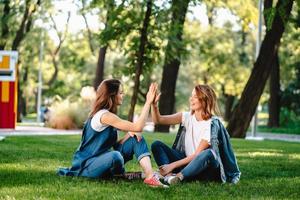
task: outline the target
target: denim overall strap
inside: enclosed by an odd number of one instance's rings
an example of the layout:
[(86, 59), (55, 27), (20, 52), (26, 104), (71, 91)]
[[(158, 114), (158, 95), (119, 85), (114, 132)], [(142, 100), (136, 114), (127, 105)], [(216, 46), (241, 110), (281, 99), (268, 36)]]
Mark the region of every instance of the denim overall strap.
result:
[(65, 169), (59, 169), (58, 172), (59, 175), (65, 175), (76, 176), (80, 175), (81, 171), (86, 167), (85, 165), (86, 161), (94, 157), (96, 157), (105, 152), (109, 151), (114, 144), (116, 143), (117, 139), (117, 133), (116, 129), (110, 126), (99, 132), (92, 129), (91, 124), (91, 119), (88, 119), (84, 127), (82, 135), (81, 142), (74, 155), (71, 169), (63, 168)]

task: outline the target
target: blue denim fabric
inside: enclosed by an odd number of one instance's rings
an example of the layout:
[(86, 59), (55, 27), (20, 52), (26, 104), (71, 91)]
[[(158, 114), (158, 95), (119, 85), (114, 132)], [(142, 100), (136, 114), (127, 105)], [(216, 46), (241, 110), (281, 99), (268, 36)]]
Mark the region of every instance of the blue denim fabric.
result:
[[(219, 173), (221, 177), (222, 182), (225, 183), (225, 182), (236, 183), (239, 181), (241, 175), (233, 149), (230, 142), (230, 137), (226, 129), (218, 118), (214, 116), (212, 117), (211, 134), (211, 148), (216, 155), (217, 160), (219, 164)], [(184, 141), (185, 133), (185, 129), (182, 125), (177, 134), (176, 139), (173, 145), (173, 148), (178, 149), (185, 149), (184, 145)]]
[(185, 153), (169, 147), (167, 145), (160, 141), (155, 141), (151, 146), (151, 150), (153, 154), (155, 160), (158, 166), (160, 166), (174, 162), (182, 159), (186, 157)]
[(142, 137), (141, 141), (138, 142), (136, 138), (134, 137), (129, 137), (123, 144), (119, 144), (117, 143), (114, 147), (114, 149), (118, 151), (122, 154), (125, 163), (133, 158), (133, 156), (134, 154), (136, 158), (139, 162), (143, 157), (147, 156), (151, 156), (151, 154), (148, 149), (145, 139)]
[(86, 161), (84, 169), (81, 172), (79, 176), (89, 177), (92, 178), (103, 177), (107, 177), (111, 176), (115, 174), (120, 174), (124, 173), (124, 160), (120, 152), (116, 151), (108, 151), (96, 157), (90, 158), (90, 159)]
[[(219, 167), (219, 163), (216, 158), (215, 155), (211, 149), (207, 149), (199, 153), (188, 165), (187, 164), (181, 172), (183, 175), (185, 179), (191, 179), (195, 177), (200, 175), (200, 173), (209, 168), (217, 169)], [(219, 179), (220, 181), (220, 176)]]
[(220, 164), (220, 168), (221, 178), (224, 183), (227, 182), (235, 184), (239, 182), (241, 174), (237, 162), (233, 149), (230, 142), (230, 137), (226, 129), (219, 119), (217, 117), (213, 117), (212, 119), (211, 134), (211, 147), (216, 153), (218, 160)]
[[(138, 159), (138, 160), (145, 156), (150, 156), (145, 140), (143, 138), (141, 142), (137, 142), (136, 138), (130, 138), (121, 145), (117, 143), (117, 133), (116, 129), (110, 126), (100, 132), (95, 131), (91, 126), (91, 119), (88, 119), (84, 127), (81, 142), (78, 148), (74, 154), (73, 160), (71, 168), (58, 168), (57, 174), (63, 176), (83, 176), (93, 178), (109, 176), (116, 174), (120, 174), (124, 173), (124, 163), (132, 159), (134, 153)], [(111, 150), (112, 147), (114, 147), (116, 151)]]
[[(189, 164), (178, 169), (173, 170), (174, 173), (181, 172), (183, 175), (185, 179), (195, 179), (199, 178), (200, 179), (202, 178), (201, 173), (202, 172), (209, 168), (218, 168), (219, 164), (215, 155), (210, 148), (202, 152), (195, 157)], [(151, 146), (151, 149), (154, 156), (156, 162), (158, 166), (162, 166), (162, 165), (171, 163), (185, 158), (186, 157), (185, 153), (169, 147), (165, 144), (159, 141), (155, 141)], [(211, 169), (209, 170), (212, 171)]]

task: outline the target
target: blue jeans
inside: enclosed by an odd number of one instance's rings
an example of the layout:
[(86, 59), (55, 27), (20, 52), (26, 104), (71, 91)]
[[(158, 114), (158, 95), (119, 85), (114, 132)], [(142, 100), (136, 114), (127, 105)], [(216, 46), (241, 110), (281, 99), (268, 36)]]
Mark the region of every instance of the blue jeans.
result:
[(122, 174), (125, 172), (124, 165), (125, 163), (133, 158), (134, 154), (139, 162), (143, 157), (151, 155), (148, 149), (146, 142), (143, 137), (139, 143), (135, 137), (130, 137), (122, 144), (117, 143), (114, 146), (115, 151), (108, 151), (96, 157), (90, 159), (86, 162), (84, 170), (79, 175), (92, 178), (103, 177), (109, 177), (115, 174)]
[[(173, 172), (178, 173), (176, 172), (181, 172), (185, 179), (199, 179), (210, 180), (210, 179), (214, 180), (220, 177), (218, 171), (219, 163), (214, 153), (211, 149), (206, 149), (199, 154), (188, 164), (180, 168), (175, 169)], [(186, 156), (184, 152), (180, 152), (167, 146), (167, 145), (159, 141), (156, 141), (151, 145), (151, 149), (155, 160), (158, 166), (171, 163), (185, 158)]]

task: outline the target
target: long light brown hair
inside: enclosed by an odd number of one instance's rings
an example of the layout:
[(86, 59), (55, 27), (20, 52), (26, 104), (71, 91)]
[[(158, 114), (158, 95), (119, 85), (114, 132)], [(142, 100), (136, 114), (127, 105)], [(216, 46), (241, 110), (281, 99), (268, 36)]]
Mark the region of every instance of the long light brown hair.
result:
[[(204, 120), (208, 120), (209, 119), (214, 115), (220, 115), (219, 107), (218, 106), (217, 101), (217, 97), (213, 89), (208, 85), (198, 85), (194, 87), (196, 94), (200, 102), (202, 110), (202, 117)], [(192, 111), (192, 115), (194, 112), (195, 111)]]
[(92, 109), (89, 115), (89, 117), (93, 117), (98, 111), (102, 109), (106, 109), (113, 113), (117, 114), (117, 96), (121, 83), (119, 80), (115, 79), (106, 79), (105, 81), (104, 79), (98, 87), (96, 93), (96, 98), (93, 104)]

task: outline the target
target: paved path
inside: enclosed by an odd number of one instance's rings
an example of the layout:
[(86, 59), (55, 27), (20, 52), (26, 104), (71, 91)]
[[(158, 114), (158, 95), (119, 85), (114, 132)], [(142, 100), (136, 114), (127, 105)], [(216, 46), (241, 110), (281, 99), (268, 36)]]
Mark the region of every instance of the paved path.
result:
[[(41, 136), (46, 135), (77, 135), (81, 134), (82, 130), (62, 130), (49, 128), (45, 127), (29, 126), (17, 126), (15, 130), (11, 129), (0, 129), (0, 142), (3, 137), (12, 136), (32, 136), (37, 135)], [(300, 142), (300, 135), (292, 134), (285, 134), (265, 133), (257, 133), (255, 138), (251, 137), (251, 133), (249, 132), (248, 131), (246, 139), (261, 140), (265, 139), (270, 140), (277, 140), (293, 142)]]
[(272, 140), (277, 140), (293, 142), (300, 142), (300, 135), (295, 134), (291, 134), (275, 133), (260, 133), (260, 132), (256, 134), (256, 137), (252, 137), (250, 132), (248, 132), (247, 135), (246, 139), (250, 139), (259, 140), (263, 139)]
[(0, 136), (22, 136), (45, 135), (76, 135), (81, 134), (82, 130), (66, 130), (54, 129), (45, 127), (29, 126), (17, 126), (15, 130), (13, 129), (0, 129)]

